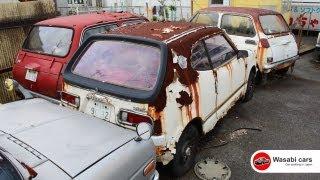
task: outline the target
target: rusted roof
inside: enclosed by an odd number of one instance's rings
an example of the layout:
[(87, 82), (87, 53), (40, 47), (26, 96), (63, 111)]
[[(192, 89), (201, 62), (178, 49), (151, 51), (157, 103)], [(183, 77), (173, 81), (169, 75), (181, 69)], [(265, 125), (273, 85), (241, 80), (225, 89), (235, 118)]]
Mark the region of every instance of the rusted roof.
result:
[(117, 35), (121, 34), (133, 36), (138, 36), (156, 40), (165, 42), (173, 49), (177, 52), (180, 52), (187, 49), (187, 46), (191, 45), (203, 37), (206, 36), (222, 32), (222, 30), (218, 28), (214, 27), (210, 27), (200, 24), (193, 23), (187, 22), (149, 22), (128, 27), (124, 27), (116, 29), (110, 32), (110, 34), (117, 34)]
[(275, 11), (265, 9), (257, 8), (239, 7), (232, 7), (226, 6), (222, 6), (220, 7), (211, 7), (199, 10), (202, 12), (207, 11), (228, 12), (232, 12), (236, 13), (247, 14), (253, 16), (255, 18), (259, 18), (257, 17), (261, 15), (274, 14), (281, 14)]
[(92, 13), (77, 15), (66, 16), (45, 20), (38, 23), (36, 24), (39, 25), (49, 25), (54, 26), (71, 27), (69, 28), (77, 26), (78, 28), (89, 26), (93, 24), (101, 23), (106, 22), (112, 22), (117, 21), (123, 19), (137, 18), (140, 16), (134, 15), (135, 14), (125, 12), (121, 13), (100, 12), (97, 13)]

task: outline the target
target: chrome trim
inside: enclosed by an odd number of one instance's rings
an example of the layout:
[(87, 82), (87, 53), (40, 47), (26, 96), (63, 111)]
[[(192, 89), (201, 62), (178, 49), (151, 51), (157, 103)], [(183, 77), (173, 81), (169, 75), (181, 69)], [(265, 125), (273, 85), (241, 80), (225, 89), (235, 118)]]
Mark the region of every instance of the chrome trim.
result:
[(61, 104), (61, 101), (47, 96), (34, 92), (30, 90), (26, 90), (35, 97), (41, 98), (46, 100), (52, 103), (59, 105)]

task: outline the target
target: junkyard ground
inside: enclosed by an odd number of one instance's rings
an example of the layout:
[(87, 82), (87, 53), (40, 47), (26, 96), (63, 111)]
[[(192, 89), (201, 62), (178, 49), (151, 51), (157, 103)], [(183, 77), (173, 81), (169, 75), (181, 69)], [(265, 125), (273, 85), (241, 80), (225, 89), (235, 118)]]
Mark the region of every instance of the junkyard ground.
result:
[[(208, 157), (214, 157), (228, 164), (232, 171), (232, 175), (231, 179), (238, 180), (264, 179), (267, 180), (273, 179), (290, 180), (299, 180), (320, 179), (320, 174), (260, 174), (253, 171), (250, 165), (250, 157), (255, 151), (263, 149), (271, 150), (302, 149), (320, 149), (320, 67), (320, 63), (314, 62), (315, 58), (314, 52), (302, 56), (300, 60), (296, 63), (293, 73), (289, 73), (284, 77), (276, 75), (271, 76), (265, 86), (257, 86), (253, 100), (244, 104), (240, 103), (230, 110), (227, 116), (221, 120), (219, 122), (215, 129), (203, 138), (197, 158), (198, 160)], [(166, 168), (158, 167), (161, 179), (174, 179), (168, 175)], [(192, 169), (184, 176), (180, 179), (197, 179)]]

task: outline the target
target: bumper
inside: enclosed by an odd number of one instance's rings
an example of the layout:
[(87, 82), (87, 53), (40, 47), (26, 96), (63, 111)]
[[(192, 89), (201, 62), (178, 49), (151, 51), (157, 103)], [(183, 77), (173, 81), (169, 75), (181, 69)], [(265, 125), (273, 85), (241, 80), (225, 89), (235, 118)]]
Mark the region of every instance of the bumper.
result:
[(152, 180), (159, 180), (159, 176), (160, 178), (158, 171), (156, 170), (154, 174), (154, 176)]
[(297, 56), (280, 61), (268, 64), (265, 65), (263, 69), (264, 74), (265, 73), (268, 73), (273, 70), (276, 70), (281, 69), (287, 67), (291, 65), (297, 60), (299, 59), (299, 58), (298, 54)]

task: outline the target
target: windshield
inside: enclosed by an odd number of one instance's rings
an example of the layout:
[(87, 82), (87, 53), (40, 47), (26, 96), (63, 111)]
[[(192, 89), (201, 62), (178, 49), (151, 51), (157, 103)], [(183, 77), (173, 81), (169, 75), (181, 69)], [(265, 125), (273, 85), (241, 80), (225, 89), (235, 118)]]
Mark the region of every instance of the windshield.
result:
[(282, 16), (278, 15), (262, 15), (264, 16), (260, 16), (259, 19), (263, 30), (265, 34), (275, 34), (279, 33), (288, 32), (289, 30), (288, 26)]
[(73, 69), (73, 73), (84, 77), (119, 86), (141, 90), (151, 90), (155, 87), (159, 73), (161, 57), (160, 49), (152, 46), (122, 41), (96, 41), (90, 46), (78, 61)]
[(0, 180), (21, 180), (21, 178), (18, 172), (17, 171), (8, 159), (0, 153)]
[(26, 40), (23, 48), (30, 51), (40, 53), (63, 57), (67, 55), (69, 51), (72, 40), (73, 32), (73, 30), (71, 29), (56, 27), (38, 26), (34, 26)]
[(198, 13), (191, 21), (191, 22), (203, 24), (214, 26), (216, 27), (218, 25), (219, 15), (216, 13)]

